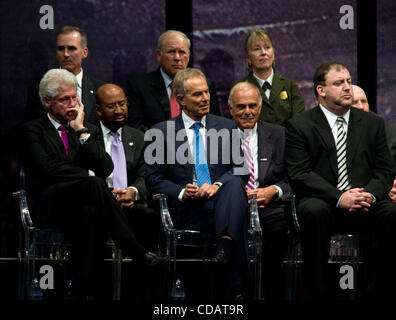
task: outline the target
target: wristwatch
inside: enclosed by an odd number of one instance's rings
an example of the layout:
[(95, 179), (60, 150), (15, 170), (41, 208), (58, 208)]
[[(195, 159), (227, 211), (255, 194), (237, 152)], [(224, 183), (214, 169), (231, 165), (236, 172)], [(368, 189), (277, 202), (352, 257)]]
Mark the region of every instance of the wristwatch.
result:
[(81, 134), (85, 133), (89, 133), (89, 129), (86, 127), (84, 127), (84, 128), (77, 131), (75, 133), (78, 137), (82, 135)]

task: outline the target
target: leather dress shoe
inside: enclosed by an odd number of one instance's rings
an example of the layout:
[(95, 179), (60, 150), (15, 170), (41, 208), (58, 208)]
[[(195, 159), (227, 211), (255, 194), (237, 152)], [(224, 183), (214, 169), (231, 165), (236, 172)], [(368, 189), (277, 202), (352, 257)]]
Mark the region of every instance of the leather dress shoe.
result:
[(226, 265), (228, 263), (229, 259), (227, 255), (223, 249), (218, 249), (216, 255), (213, 260), (214, 260), (215, 263), (223, 264)]
[(144, 256), (144, 260), (145, 264), (149, 267), (152, 267), (158, 265), (163, 264), (169, 261), (169, 257), (167, 256), (162, 256), (155, 254), (151, 252), (147, 252)]

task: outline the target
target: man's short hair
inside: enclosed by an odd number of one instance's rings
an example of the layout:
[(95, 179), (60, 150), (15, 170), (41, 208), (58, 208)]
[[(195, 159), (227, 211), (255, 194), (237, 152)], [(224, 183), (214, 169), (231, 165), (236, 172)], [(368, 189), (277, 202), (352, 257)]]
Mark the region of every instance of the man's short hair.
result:
[(74, 74), (70, 72), (65, 69), (51, 69), (45, 73), (40, 82), (39, 87), (39, 93), (40, 99), (44, 106), (44, 97), (51, 99), (59, 94), (59, 87), (62, 85), (74, 85), (77, 89), (77, 80)]
[(80, 28), (76, 26), (69, 25), (65, 26), (64, 26), (58, 31), (56, 39), (61, 34), (65, 35), (74, 32), (74, 31), (80, 33), (81, 39), (81, 45), (82, 49), (85, 49), (87, 46), (87, 37), (85, 32)]
[(174, 93), (175, 97), (180, 94), (180, 95), (185, 96), (186, 92), (185, 85), (185, 81), (190, 78), (195, 77), (201, 77), (205, 79), (206, 82), (206, 78), (202, 71), (198, 69), (194, 68), (187, 68), (179, 71), (177, 73), (173, 81), (174, 85), (173, 90), (174, 88)]
[(315, 96), (318, 97), (318, 93), (317, 93), (316, 88), (319, 84), (325, 86), (326, 76), (330, 70), (334, 68), (338, 71), (342, 70), (343, 69), (348, 69), (345, 65), (339, 62), (335, 61), (330, 61), (328, 62), (322, 63), (316, 70), (313, 78), (314, 90)]
[(234, 107), (232, 99), (235, 92), (236, 91), (240, 89), (248, 87), (253, 89), (256, 90), (257, 93), (259, 98), (259, 104), (257, 105), (262, 105), (262, 98), (259, 90), (258, 87), (247, 81), (240, 81), (233, 85), (230, 91), (228, 101), (229, 106)]
[(175, 33), (185, 38), (185, 39), (187, 43), (187, 47), (188, 51), (190, 48), (190, 44), (191, 44), (190, 40), (183, 32), (175, 30), (168, 30), (163, 33), (162, 33), (158, 39), (157, 44), (157, 50), (161, 51), (163, 46), (164, 41), (167, 36), (172, 33)]

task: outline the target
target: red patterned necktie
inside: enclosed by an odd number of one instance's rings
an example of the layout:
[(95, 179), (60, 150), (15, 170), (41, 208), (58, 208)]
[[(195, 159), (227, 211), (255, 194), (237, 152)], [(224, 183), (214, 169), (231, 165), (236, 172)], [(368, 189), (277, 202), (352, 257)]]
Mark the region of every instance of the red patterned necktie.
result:
[(174, 95), (173, 86), (173, 80), (170, 84), (171, 90), (170, 102), (171, 112), (171, 118), (177, 117), (180, 113), (180, 106), (177, 101)]
[(250, 190), (255, 189), (255, 183), (254, 172), (255, 174), (254, 166), (251, 149), (250, 149), (249, 145), (250, 137), (250, 132), (246, 130), (245, 129), (244, 148), (244, 153), (246, 164), (249, 170), (250, 174), (249, 180), (246, 186), (245, 187), (246, 190)]
[(61, 131), (61, 139), (63, 143), (65, 150), (66, 156), (68, 156), (69, 140), (68, 142), (67, 130), (65, 126), (64, 125), (60, 125), (58, 129), (59, 130)]

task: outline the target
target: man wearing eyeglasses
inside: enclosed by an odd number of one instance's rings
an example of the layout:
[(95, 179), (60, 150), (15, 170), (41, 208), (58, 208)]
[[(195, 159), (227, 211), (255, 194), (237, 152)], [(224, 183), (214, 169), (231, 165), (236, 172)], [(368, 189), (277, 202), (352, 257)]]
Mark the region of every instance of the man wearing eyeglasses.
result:
[[(102, 272), (105, 244), (109, 233), (117, 246), (125, 251), (138, 263), (143, 266), (153, 266), (165, 260), (147, 251), (136, 239), (120, 206), (104, 181), (113, 172), (113, 161), (103, 147), (102, 136), (99, 128), (83, 121), (85, 116), (84, 106), (77, 96), (77, 81), (75, 76), (67, 70), (59, 69), (51, 69), (45, 74), (40, 82), (39, 89), (40, 98), (47, 111), (45, 115), (22, 125), (19, 131), (20, 155), (26, 175), (26, 183), (29, 208), (36, 226), (50, 228), (59, 228), (71, 234), (80, 243), (79, 252), (72, 256), (72, 261), (76, 263), (75, 271), (79, 290), (76, 295), (90, 299), (100, 297), (103, 276)], [(89, 175), (88, 170), (94, 172), (94, 176)]]
[[(102, 86), (98, 89), (96, 96), (97, 103), (96, 109), (100, 122), (100, 127), (103, 134), (103, 140), (106, 152), (111, 155), (114, 165), (114, 170), (107, 179), (108, 186), (112, 191), (121, 207), (123, 208), (131, 227), (133, 228), (137, 238), (149, 248), (155, 250), (157, 245), (160, 223), (160, 217), (155, 211), (145, 205), (148, 199), (148, 191), (145, 184), (144, 171), (145, 173), (144, 150), (144, 134), (139, 130), (126, 125), (125, 124), (128, 118), (128, 104), (123, 89), (116, 85), (108, 83)], [(118, 148), (121, 153), (118, 153)]]

